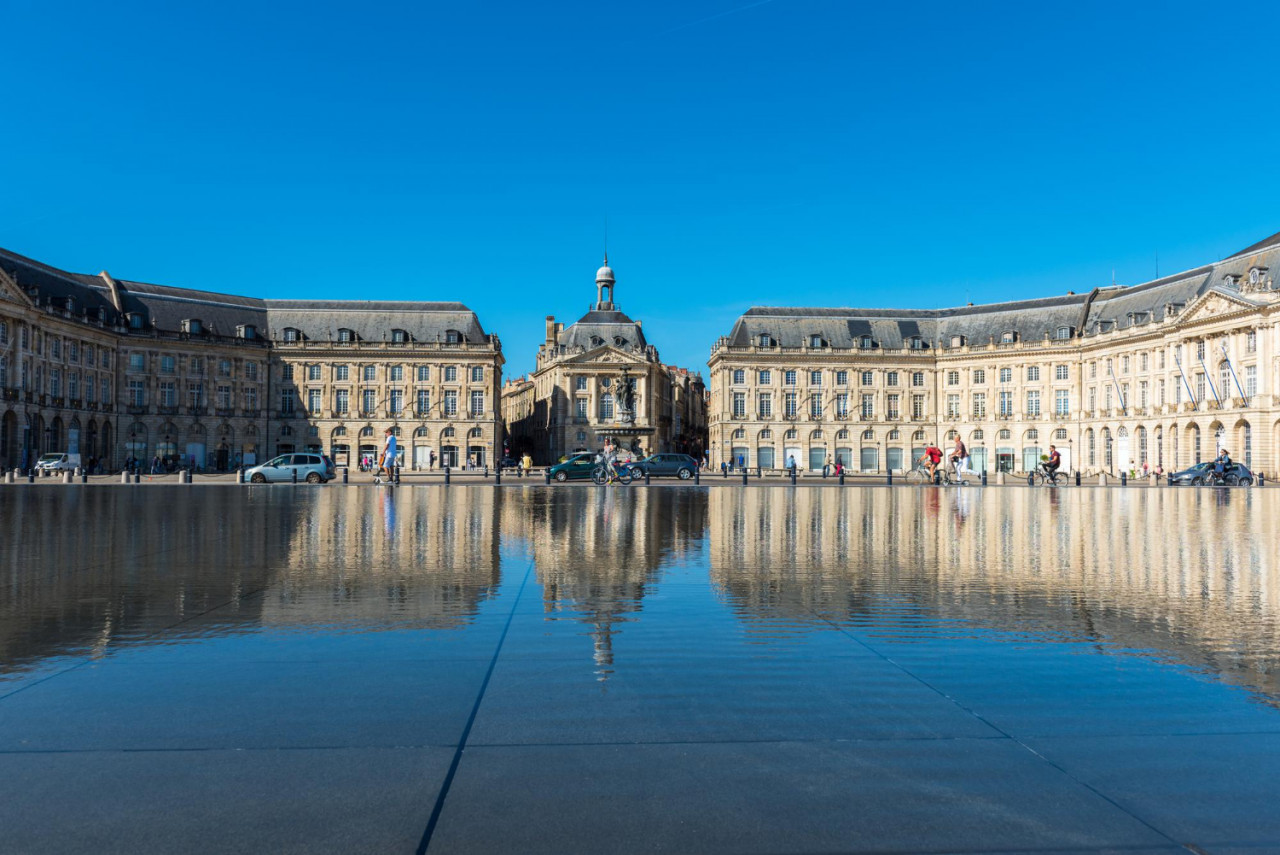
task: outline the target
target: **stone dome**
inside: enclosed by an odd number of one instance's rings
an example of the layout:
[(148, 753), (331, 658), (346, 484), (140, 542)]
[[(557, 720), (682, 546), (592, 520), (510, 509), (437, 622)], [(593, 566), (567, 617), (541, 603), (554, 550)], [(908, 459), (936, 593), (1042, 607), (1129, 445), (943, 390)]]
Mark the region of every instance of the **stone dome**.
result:
[(616, 281), (612, 269), (608, 266), (606, 258), (606, 263), (601, 267), (598, 270), (596, 274), (596, 282), (607, 282), (612, 283)]

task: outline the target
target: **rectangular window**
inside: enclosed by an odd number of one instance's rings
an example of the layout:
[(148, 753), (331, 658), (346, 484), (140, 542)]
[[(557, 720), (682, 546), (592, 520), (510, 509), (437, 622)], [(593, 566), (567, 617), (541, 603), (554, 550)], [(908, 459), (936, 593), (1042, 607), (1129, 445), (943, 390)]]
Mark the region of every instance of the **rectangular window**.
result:
[(606, 393), (600, 397), (598, 404), (599, 416), (599, 420), (611, 420), (614, 416), (614, 408), (612, 395)]
[(763, 393), (758, 395), (758, 417), (762, 419), (767, 419), (772, 417), (771, 395)]
[(445, 382), (457, 382), (457, 366), (447, 366), (445, 369), (445, 376), (444, 378)]
[(349, 408), (349, 391), (344, 389), (335, 390), (335, 412), (342, 414), (348, 413)]
[(172, 407), (176, 406), (176, 394), (175, 383), (172, 381), (164, 381), (159, 384), (159, 405), (165, 407)]
[(1195, 378), (1195, 387), (1196, 397), (1198, 401), (1205, 401), (1206, 383), (1206, 376), (1202, 373), (1196, 373)]
[(1069, 398), (1070, 394), (1068, 390), (1055, 390), (1055, 414), (1059, 416), (1068, 416), (1070, 412), (1070, 403)]
[(746, 394), (743, 392), (733, 392), (732, 411), (734, 418), (745, 418), (746, 412), (746, 402), (745, 404)]
[(483, 382), (484, 378), (484, 368), (481, 366), (472, 366), (471, 371), (471, 382), (476, 383)]
[(61, 387), (61, 373), (59, 369), (55, 368), (50, 371), (50, 383), (49, 388), (50, 394), (54, 397), (61, 397), (62, 390)]
[(335, 366), (335, 372), (334, 377), (335, 381), (344, 382), (349, 380), (349, 366), (344, 364)]
[[(849, 397), (847, 393), (841, 393), (836, 396), (836, 416), (841, 419), (847, 418), (849, 414), (848, 407), (848, 399)], [(864, 409), (868, 407), (870, 403), (865, 399), (870, 398), (874, 401), (873, 396), (867, 395), (863, 395), (863, 405)], [(867, 410), (867, 418), (871, 417), (873, 410)]]
[(403, 396), (404, 394), (402, 389), (391, 389), (389, 395), (389, 400), (390, 412), (393, 414), (400, 414), (403, 410)]
[(1139, 397), (1138, 406), (1145, 408), (1148, 406), (1149, 389), (1149, 385), (1147, 381), (1139, 381)]
[(924, 387), (925, 383), (925, 376), (923, 372), (915, 372), (912, 374), (911, 383), (912, 387)]
[[(193, 408), (198, 408), (204, 406), (203, 383), (199, 382), (193, 382), (188, 384), (188, 405)], [(292, 413), (292, 389), (289, 392), (289, 406), (288, 411)]]
[[(293, 379), (293, 366), (287, 363), (281, 366), (282, 378), (283, 380), (291, 382)], [(191, 362), (191, 373), (199, 373), (197, 360), (193, 359)]]
[(1164, 379), (1157, 380), (1157, 404), (1163, 407), (1166, 403), (1166, 389)]
[(142, 407), (146, 405), (146, 386), (145, 381), (139, 380), (128, 380), (128, 387), (129, 405), (136, 407)]
[(418, 389), (416, 392), (416, 400), (415, 404), (417, 413), (420, 417), (428, 417), (431, 408), (430, 401), (430, 391), (425, 389)]
[(732, 372), (732, 378), (731, 382), (736, 385), (743, 384), (745, 383), (745, 369), (734, 369)]
[(145, 371), (145, 354), (137, 352), (133, 352), (129, 354), (129, 372), (140, 372)]
[(1246, 335), (1246, 352), (1251, 354), (1257, 352), (1257, 332), (1251, 330)]
[(1140, 371), (1145, 372), (1148, 370), (1149, 364), (1149, 354), (1145, 352), (1140, 354)]
[(886, 386), (895, 387), (899, 385), (899, 376), (897, 371), (890, 371), (886, 373)]
[(589, 412), (589, 400), (585, 397), (580, 397), (576, 399), (576, 417), (579, 418), (584, 419), (588, 418)]
[(920, 420), (924, 418), (925, 407), (924, 404), (924, 395), (917, 394), (912, 396), (912, 420)]
[(837, 385), (844, 386), (848, 386), (848, 371), (837, 371), (835, 377), (836, 377), (835, 381)]
[(444, 411), (445, 415), (451, 417), (457, 414), (457, 390), (449, 390), (444, 393)]
[(809, 398), (809, 413), (812, 418), (820, 418), (823, 413), (823, 403), (820, 394), (812, 394)]
[(787, 370), (784, 374), (784, 384), (787, 386), (793, 386), (797, 385), (797, 372), (794, 370)]
[(1013, 396), (1012, 392), (1002, 390), (999, 394), (999, 415), (1003, 417), (1011, 417), (1013, 414)]
[(318, 414), (322, 405), (322, 389), (308, 389), (307, 410), (314, 415)]
[(71, 363), (79, 363), (79, 346), (77, 342), (72, 341), (68, 343), (68, 358)]
[(951, 386), (959, 385), (960, 381), (960, 372), (957, 370), (948, 370), (946, 373), (946, 385)]
[(999, 382), (1002, 384), (1010, 383), (1012, 378), (1012, 372), (1011, 368), (1001, 368), (999, 371)]
[(394, 365), (390, 367), (390, 375), (389, 382), (403, 382), (403, 365)]
[(376, 366), (372, 365), (365, 365), (362, 369), (362, 379), (366, 382), (373, 382), (376, 378)]
[(231, 408), (231, 386), (217, 386), (217, 407), (225, 410)]
[(321, 366), (318, 364), (314, 364), (307, 367), (307, 379), (313, 382), (321, 380)]
[(1039, 366), (1028, 366), (1026, 376), (1028, 382), (1037, 382), (1040, 378)]
[(259, 367), (257, 362), (251, 362), (253, 361), (245, 363), (245, 375), (246, 379), (257, 382), (258, 378), (258, 371)]
[(107, 378), (103, 378), (101, 381), (101, 390), (100, 401), (105, 404), (111, 401), (111, 381)]
[(771, 371), (767, 370), (760, 370), (758, 377), (758, 383), (761, 385), (771, 385)]
[(860, 373), (860, 385), (865, 386), (869, 386), (873, 385), (873, 371), (864, 371)]
[(1055, 380), (1069, 380), (1069, 371), (1067, 365), (1059, 365), (1055, 367)]
[(250, 387), (245, 389), (245, 402), (247, 410), (256, 412), (258, 409), (258, 391), (256, 387)]
[(985, 397), (985, 393), (973, 393), (972, 400), (972, 417), (976, 420), (980, 420), (986, 418)]
[(1253, 398), (1257, 393), (1257, 367), (1254, 365), (1245, 366), (1244, 389), (1246, 397)]
[(822, 371), (811, 371), (809, 375), (809, 384), (812, 386), (822, 386)]
[(362, 390), (362, 400), (361, 411), (365, 414), (371, 414), (375, 411), (376, 403), (376, 390), (367, 388)]
[(294, 390), (290, 388), (281, 389), (280, 409), (282, 414), (287, 415), (292, 415), (295, 411), (295, 405), (296, 395)]
[(985, 371), (981, 369), (975, 369), (972, 373), (972, 383), (976, 385), (983, 385), (985, 382)]
[(947, 395), (946, 403), (948, 419), (960, 419), (960, 395), (957, 393), (952, 393)]
[(575, 379), (575, 391), (587, 391), (588, 387), (588, 378), (584, 376), (577, 376)]
[(1129, 373), (1130, 365), (1130, 357), (1127, 355), (1123, 355), (1121, 358), (1121, 373), (1125, 374)]
[[(85, 377), (84, 390), (86, 400), (91, 403), (95, 402), (96, 398), (95, 378), (90, 375)], [(7, 385), (7, 378), (0, 382), (0, 387)]]
[(794, 418), (797, 413), (797, 395), (793, 392), (789, 392), (784, 395), (784, 416), (787, 418)]
[(430, 378), (430, 367), (426, 365), (418, 365), (416, 371), (417, 382), (428, 382)]

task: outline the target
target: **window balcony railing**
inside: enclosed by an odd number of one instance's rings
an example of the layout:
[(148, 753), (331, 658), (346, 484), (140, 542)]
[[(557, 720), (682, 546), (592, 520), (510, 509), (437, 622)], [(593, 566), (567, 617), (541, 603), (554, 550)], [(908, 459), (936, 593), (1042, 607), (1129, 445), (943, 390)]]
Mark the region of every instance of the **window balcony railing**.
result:
[(207, 413), (207, 409), (205, 406), (197, 405), (188, 407), (188, 414), (194, 416), (202, 416)]
[(242, 411), (242, 415), (247, 418), (255, 419), (260, 417), (260, 409), (247, 409), (247, 408)]
[(229, 418), (235, 416), (235, 409), (228, 407), (221, 406), (216, 408), (214, 412), (217, 417)]
[(157, 408), (157, 412), (162, 415), (178, 415), (179, 408), (175, 405), (159, 405)]
[(125, 409), (127, 414), (136, 415), (140, 415), (147, 414), (148, 410), (147, 405), (137, 404), (127, 404)]

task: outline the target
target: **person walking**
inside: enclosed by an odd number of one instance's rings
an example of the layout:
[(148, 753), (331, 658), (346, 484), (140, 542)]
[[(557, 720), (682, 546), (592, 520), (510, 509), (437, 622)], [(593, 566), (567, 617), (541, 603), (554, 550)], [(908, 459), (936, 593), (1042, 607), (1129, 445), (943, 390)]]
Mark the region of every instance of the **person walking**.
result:
[(385, 439), (385, 447), (375, 477), (375, 484), (381, 483), (381, 474), (385, 472), (389, 481), (394, 480), (394, 470), (397, 460), (397, 439), (392, 429), (388, 427), (384, 433)]
[(796, 461), (793, 455), (789, 455), (787, 462), (787, 468), (792, 476), (794, 477), (796, 472), (797, 466)]

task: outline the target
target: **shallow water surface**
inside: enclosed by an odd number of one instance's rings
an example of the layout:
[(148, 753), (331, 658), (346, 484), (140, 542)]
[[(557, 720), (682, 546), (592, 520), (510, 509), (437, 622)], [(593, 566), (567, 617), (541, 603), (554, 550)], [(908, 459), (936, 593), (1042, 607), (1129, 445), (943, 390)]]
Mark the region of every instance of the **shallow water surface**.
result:
[[(1070, 490), (875, 488), (200, 487), (6, 489), (0, 500), (0, 757), (0, 827), (13, 851), (190, 847), (314, 851), (914, 851), (1216, 847), (1280, 845), (1280, 823), (1270, 806), (1280, 791), (1280, 579), (1274, 537), (1276, 491), (1150, 488)], [(55, 813), (69, 799), (90, 807), (85, 817)]]

